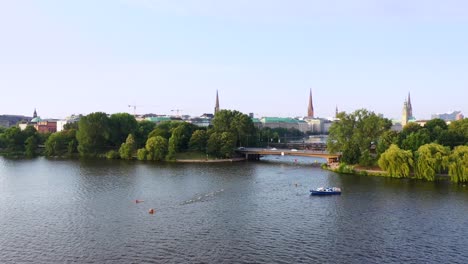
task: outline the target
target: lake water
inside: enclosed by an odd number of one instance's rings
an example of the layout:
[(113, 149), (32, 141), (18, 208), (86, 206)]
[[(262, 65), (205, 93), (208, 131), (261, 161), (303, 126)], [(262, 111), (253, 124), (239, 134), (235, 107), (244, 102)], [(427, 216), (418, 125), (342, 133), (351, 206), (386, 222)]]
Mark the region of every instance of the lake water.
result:
[[(161, 164), (102, 160), (94, 161), (33, 159), (29, 160), (8, 160), (0, 157), (0, 263), (468, 263), (468, 187), (449, 184), (361, 176), (341, 175), (310, 166), (313, 160), (302, 159), (272, 158), (266, 161), (213, 164)], [(343, 191), (342, 196), (314, 197), (309, 195), (309, 189), (321, 186), (340, 186)], [(148, 214), (149, 208), (155, 208), (155, 215)], [(135, 203), (136, 198), (145, 202)]]

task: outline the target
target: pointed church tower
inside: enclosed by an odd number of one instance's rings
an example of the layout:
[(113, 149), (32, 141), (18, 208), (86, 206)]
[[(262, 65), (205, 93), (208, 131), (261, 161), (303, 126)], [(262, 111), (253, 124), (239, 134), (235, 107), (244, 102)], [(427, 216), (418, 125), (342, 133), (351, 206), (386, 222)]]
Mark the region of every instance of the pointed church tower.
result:
[(37, 116), (37, 114), (36, 107), (33, 114), (33, 118), (36, 118)]
[(309, 102), (308, 107), (308, 112), (307, 117), (310, 118), (314, 118), (314, 112), (312, 100), (312, 93), (310, 88)]
[(408, 113), (408, 118), (412, 118), (413, 117), (412, 108), (410, 96), (410, 93), (408, 93), (407, 106), (408, 111), (407, 115)]
[(214, 114), (217, 114), (215, 113), (219, 112), (220, 108), (219, 109), (219, 104), (218, 89), (216, 92), (216, 101), (214, 110)]
[(338, 108), (336, 105), (335, 114), (335, 118), (337, 118), (339, 111), (338, 113)]

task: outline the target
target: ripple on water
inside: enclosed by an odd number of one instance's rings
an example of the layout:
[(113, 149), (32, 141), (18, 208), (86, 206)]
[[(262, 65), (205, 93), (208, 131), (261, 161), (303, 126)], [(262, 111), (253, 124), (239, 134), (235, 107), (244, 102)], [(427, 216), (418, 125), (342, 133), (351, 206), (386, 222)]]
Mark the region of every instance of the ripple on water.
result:
[[(367, 177), (332, 174), (303, 164), (256, 163), (218, 164), (172, 164), (128, 163), (117, 161), (52, 161), (41, 159), (26, 161), (5, 161), (0, 157), (0, 263), (449, 263), (466, 263), (468, 256), (462, 245), (467, 245), (466, 204), (468, 196), (465, 190), (449, 185), (437, 186), (420, 182), (415, 188), (412, 182)], [(308, 189), (319, 186), (341, 186), (344, 194), (334, 197), (309, 197)], [(148, 214), (148, 208), (156, 208), (155, 215)], [(134, 203), (135, 199), (143, 199), (145, 203)]]

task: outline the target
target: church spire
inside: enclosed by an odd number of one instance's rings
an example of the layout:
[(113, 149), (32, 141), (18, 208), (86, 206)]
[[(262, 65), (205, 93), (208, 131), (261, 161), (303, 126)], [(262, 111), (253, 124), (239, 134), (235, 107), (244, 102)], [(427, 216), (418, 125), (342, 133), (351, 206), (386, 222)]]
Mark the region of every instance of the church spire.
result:
[(216, 92), (216, 101), (214, 110), (214, 114), (215, 114), (220, 110), (219, 105), (219, 103), (218, 90)]
[(36, 118), (37, 117), (37, 113), (36, 108), (34, 109), (33, 118)]
[(411, 117), (409, 118), (413, 117), (412, 108), (411, 102), (410, 93), (408, 93), (407, 105), (408, 111), (408, 117)]
[(312, 100), (312, 92), (310, 88), (309, 102), (308, 107), (308, 113), (307, 117), (312, 118), (314, 118), (314, 112)]
[(335, 114), (335, 118), (337, 118), (339, 111), (338, 113), (338, 108), (336, 104)]

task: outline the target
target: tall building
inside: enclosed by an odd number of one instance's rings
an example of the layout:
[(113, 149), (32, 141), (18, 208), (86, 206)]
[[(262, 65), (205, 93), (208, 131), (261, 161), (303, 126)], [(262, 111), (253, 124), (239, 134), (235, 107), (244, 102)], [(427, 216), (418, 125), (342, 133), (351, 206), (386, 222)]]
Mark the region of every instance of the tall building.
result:
[(33, 115), (33, 118), (36, 118), (37, 117), (37, 113), (35, 108)]
[(312, 100), (312, 93), (310, 88), (309, 102), (308, 107), (308, 112), (307, 117), (310, 118), (314, 118), (314, 112)]
[(219, 112), (220, 108), (219, 109), (219, 104), (218, 89), (216, 92), (216, 101), (214, 110), (214, 114), (217, 114), (215, 113)]
[(335, 118), (339, 117), (338, 116), (339, 110), (338, 112), (338, 108), (336, 105), (335, 114)]
[(463, 115), (462, 115), (461, 111), (453, 111), (453, 112), (441, 114), (434, 114), (430, 117), (433, 119), (437, 119), (435, 118), (441, 119), (445, 121), (451, 121), (460, 120), (456, 118), (460, 118), (463, 119)]
[(401, 123), (403, 127), (410, 121), (408, 120), (412, 120), (414, 119), (412, 111), (411, 99), (410, 98), (410, 93), (408, 93), (408, 98), (405, 100), (402, 113), (402, 121)]

